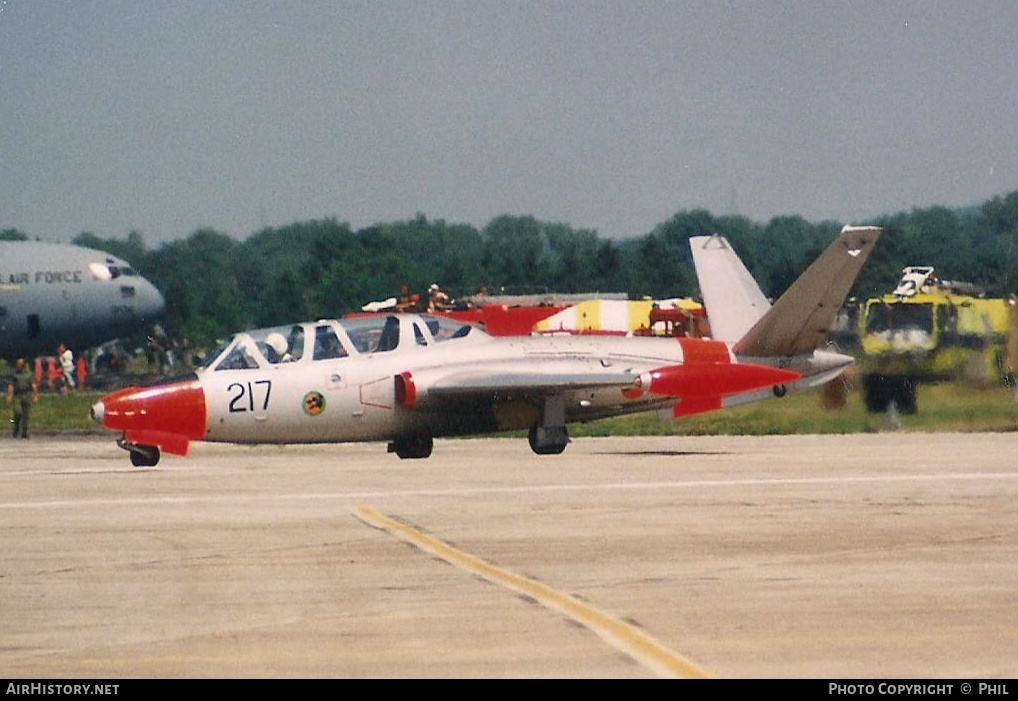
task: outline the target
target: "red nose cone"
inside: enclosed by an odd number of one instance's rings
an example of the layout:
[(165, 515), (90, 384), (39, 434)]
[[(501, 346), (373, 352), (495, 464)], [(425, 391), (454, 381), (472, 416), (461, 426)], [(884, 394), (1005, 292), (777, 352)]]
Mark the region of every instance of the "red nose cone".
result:
[(157, 446), (170, 453), (186, 455), (189, 441), (203, 439), (206, 431), (207, 415), (204, 393), (198, 381), (190, 381), (146, 388), (129, 388), (102, 398), (102, 415), (104, 427), (112, 430), (123, 431), (127, 440), (136, 444)]

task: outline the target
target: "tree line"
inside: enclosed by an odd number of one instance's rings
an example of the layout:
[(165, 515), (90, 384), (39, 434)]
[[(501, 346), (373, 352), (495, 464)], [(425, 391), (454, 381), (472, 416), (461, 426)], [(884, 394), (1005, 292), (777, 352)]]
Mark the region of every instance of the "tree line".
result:
[[(242, 240), (212, 229), (199, 229), (186, 238), (149, 248), (140, 232), (131, 232), (124, 238), (106, 238), (90, 232), (80, 233), (72, 242), (124, 258), (160, 288), (168, 302), (163, 324), (172, 335), (207, 344), (235, 330), (345, 314), (359, 310), (364, 303), (396, 296), (404, 285), (421, 294), (434, 282), (457, 297), (476, 293), (483, 284), (493, 291), (624, 292), (632, 298), (699, 296), (687, 239), (716, 232), (728, 238), (768, 296), (778, 297), (837, 234), (842, 225), (828, 221), (813, 224), (798, 216), (778, 216), (763, 224), (738, 215), (717, 216), (699, 209), (679, 212), (644, 235), (620, 241), (601, 237), (596, 231), (541, 221), (531, 216), (498, 216), (482, 228), (427, 219), (422, 213), (411, 220), (380, 224), (355, 231), (346, 223), (330, 218), (263, 229)], [(986, 201), (981, 206), (960, 210), (937, 206), (878, 217), (866, 223), (882, 226), (886, 233), (852, 292), (861, 298), (890, 292), (905, 265), (934, 265), (943, 278), (971, 281), (998, 295), (1018, 292), (1018, 191)], [(24, 233), (11, 229), (0, 231), (0, 239), (29, 238)]]

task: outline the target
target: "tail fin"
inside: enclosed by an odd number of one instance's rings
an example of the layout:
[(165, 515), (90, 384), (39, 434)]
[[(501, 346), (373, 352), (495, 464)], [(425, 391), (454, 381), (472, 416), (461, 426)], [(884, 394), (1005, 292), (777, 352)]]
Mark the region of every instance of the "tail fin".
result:
[(689, 238), (689, 242), (701, 291), (707, 311), (712, 337), (717, 340), (733, 344), (740, 340), (772, 308), (743, 263), (734, 252), (726, 239), (718, 235)]
[(758, 320), (733, 349), (737, 354), (754, 357), (789, 356), (812, 352), (823, 344), (832, 325), (852, 286), (882, 233), (879, 227), (845, 227), (837, 238), (792, 285), (766, 314)]

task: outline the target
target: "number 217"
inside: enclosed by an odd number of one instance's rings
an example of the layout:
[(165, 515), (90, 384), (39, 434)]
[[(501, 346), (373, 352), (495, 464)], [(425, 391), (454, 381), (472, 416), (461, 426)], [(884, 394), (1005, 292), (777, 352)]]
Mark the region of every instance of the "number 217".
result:
[(255, 411), (256, 404), (254, 387), (264, 385), (264, 396), (261, 402), (261, 410), (267, 410), (269, 403), (271, 392), (271, 380), (262, 380), (244, 384), (238, 383), (233, 383), (228, 386), (227, 391), (236, 394), (233, 394), (229, 403), (229, 410), (231, 413)]

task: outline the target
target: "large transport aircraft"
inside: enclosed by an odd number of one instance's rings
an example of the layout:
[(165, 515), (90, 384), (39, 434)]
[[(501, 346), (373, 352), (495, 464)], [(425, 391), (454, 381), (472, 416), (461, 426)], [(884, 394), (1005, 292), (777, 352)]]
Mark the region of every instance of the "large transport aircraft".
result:
[(80, 351), (117, 337), (134, 333), (153, 323), (164, 310), (164, 298), (151, 283), (137, 274), (127, 262), (103, 252), (72, 245), (27, 241), (0, 242), (0, 357), (8, 359), (54, 353), (61, 343)]
[(435, 437), (481, 434), (505, 430), (529, 430), (530, 447), (538, 454), (560, 454), (569, 442), (567, 424), (652, 410), (663, 410), (678, 418), (828, 382), (852, 364), (852, 357), (820, 349), (845, 297), (879, 237), (880, 229), (847, 227), (772, 308), (726, 240), (718, 236), (689, 239), (715, 339), (575, 336), (491, 337), (481, 329), (443, 317), (408, 314), (382, 315), (343, 320), (323, 320), (235, 334), (190, 379), (142, 388), (129, 388), (105, 397), (91, 408), (92, 419), (124, 436), (118, 441), (138, 467), (156, 465), (161, 452), (185, 456), (192, 441), (247, 443), (313, 443), (384, 440), (401, 459), (430, 457)]

